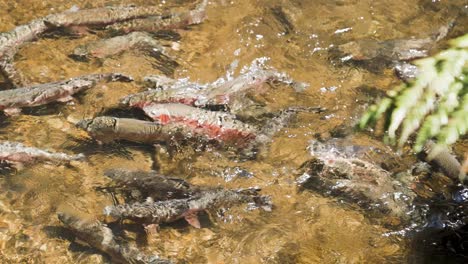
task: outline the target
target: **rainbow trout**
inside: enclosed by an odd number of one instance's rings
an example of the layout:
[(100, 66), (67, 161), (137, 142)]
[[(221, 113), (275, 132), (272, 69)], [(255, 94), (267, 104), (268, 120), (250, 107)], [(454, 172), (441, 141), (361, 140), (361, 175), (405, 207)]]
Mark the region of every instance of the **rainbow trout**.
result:
[(82, 154), (74, 155), (70, 155), (62, 153), (51, 152), (32, 147), (29, 147), (17, 142), (11, 142), (8, 141), (0, 143), (0, 160), (5, 161), (12, 163), (33, 163), (39, 161), (57, 161), (66, 162), (74, 160), (81, 160), (86, 157)]
[(113, 180), (114, 184), (112, 188), (117, 188), (123, 192), (124, 192), (126, 197), (134, 198), (131, 200), (143, 200), (147, 198), (150, 198), (155, 201), (160, 200), (187, 198), (199, 189), (184, 180), (178, 178), (165, 176), (153, 171), (146, 172), (146, 171), (122, 169), (112, 169), (106, 171), (104, 174)]
[(114, 206), (107, 206), (104, 210), (104, 214), (113, 218), (120, 219), (128, 219), (147, 224), (154, 224), (169, 223), (183, 218), (191, 225), (200, 229), (200, 224), (197, 215), (198, 212), (211, 209), (230, 206), (243, 203), (248, 203), (256, 207), (259, 207), (267, 211), (271, 211), (272, 205), (270, 196), (262, 196), (258, 195), (259, 189), (253, 188), (243, 190), (207, 190), (199, 193), (189, 198), (155, 202), (149, 201), (142, 203), (125, 204)]
[(85, 75), (74, 78), (71, 78), (67, 80), (44, 84), (15, 89), (0, 91), (0, 110), (3, 110), (7, 114), (16, 114), (20, 112), (22, 107), (30, 107), (42, 105), (57, 101), (64, 102), (71, 100), (71, 95), (81, 91), (92, 87), (102, 80), (105, 80), (111, 82), (117, 81), (128, 82), (134, 80), (130, 77), (119, 73), (106, 73), (104, 74), (97, 74)]
[(101, 59), (116, 55), (126, 51), (139, 48), (148, 49), (164, 54), (164, 47), (148, 33), (140, 32), (134, 32), (127, 35), (114, 37), (109, 39), (100, 40), (76, 47), (74, 51), (70, 56), (72, 58), (76, 60), (83, 61), (87, 61), (90, 57), (97, 58), (101, 58)]
[(172, 263), (170, 260), (162, 259), (155, 255), (146, 255), (136, 248), (125, 244), (120, 244), (113, 233), (111, 229), (104, 224), (98, 221), (87, 221), (71, 215), (63, 213), (59, 213), (58, 216), (59, 220), (63, 223), (65, 227), (73, 232), (76, 237), (90, 245), (92, 247), (104, 253), (110, 257), (113, 263), (145, 264), (168, 264)]

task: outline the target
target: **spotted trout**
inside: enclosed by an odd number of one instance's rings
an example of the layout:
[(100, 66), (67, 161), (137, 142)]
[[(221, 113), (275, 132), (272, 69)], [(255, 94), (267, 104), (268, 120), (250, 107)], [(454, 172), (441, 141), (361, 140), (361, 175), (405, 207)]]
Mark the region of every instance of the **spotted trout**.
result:
[(13, 163), (33, 163), (39, 161), (65, 161), (80, 160), (85, 158), (84, 154), (73, 155), (69, 155), (64, 153), (60, 153), (47, 151), (32, 147), (29, 147), (17, 142), (11, 142), (8, 141), (0, 143), (0, 160), (1, 160)]
[(104, 224), (98, 221), (89, 221), (81, 219), (75, 216), (63, 213), (59, 213), (58, 216), (59, 220), (64, 224), (64, 226), (74, 233), (76, 237), (90, 245), (92, 247), (104, 253), (110, 257), (113, 263), (144, 264), (168, 264), (173, 263), (169, 260), (163, 259), (155, 255), (146, 255), (136, 248), (125, 244), (119, 244), (111, 229)]
[(211, 209), (215, 209), (221, 207), (226, 207), (243, 203), (249, 203), (259, 207), (267, 211), (271, 211), (272, 204), (269, 196), (262, 196), (258, 195), (259, 189), (252, 188), (244, 190), (206, 190), (192, 197), (184, 199), (176, 199), (165, 201), (159, 201), (157, 202), (149, 201), (142, 203), (125, 204), (114, 206), (107, 206), (104, 210), (104, 214), (113, 218), (120, 219), (129, 219), (138, 222), (149, 224), (154, 224), (169, 223), (183, 218), (191, 225), (200, 229), (200, 224), (197, 215), (198, 212)]
[(128, 82), (134, 80), (130, 77), (119, 73), (106, 73), (104, 74), (97, 74), (85, 75), (70, 79), (56, 82), (31, 86), (22, 88), (0, 91), (0, 110), (3, 110), (7, 114), (15, 114), (19, 113), (21, 107), (30, 107), (42, 105), (57, 101), (64, 102), (71, 100), (71, 95), (94, 86), (100, 81), (104, 80), (112, 82), (118, 81)]

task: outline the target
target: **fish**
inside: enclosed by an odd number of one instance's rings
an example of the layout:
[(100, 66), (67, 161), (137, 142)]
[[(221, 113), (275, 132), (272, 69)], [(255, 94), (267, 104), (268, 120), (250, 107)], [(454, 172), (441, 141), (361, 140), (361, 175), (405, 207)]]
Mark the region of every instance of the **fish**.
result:
[(187, 81), (186, 79), (176, 80), (161, 76), (154, 75), (145, 77), (144, 80), (152, 86), (158, 88), (127, 96), (121, 100), (122, 106), (142, 108), (145, 104), (156, 103), (180, 103), (192, 106), (201, 107), (206, 107), (212, 105), (228, 105), (233, 106), (236, 101), (243, 99), (238, 96), (254, 88), (256, 92), (261, 92), (260, 87), (266, 83), (283, 83), (291, 86), (297, 90), (302, 90), (307, 84), (294, 81), (285, 74), (269, 69), (267, 70), (256, 67), (247, 71), (235, 78), (228, 80), (221, 78), (212, 83), (202, 84)]
[(39, 35), (45, 32), (49, 28), (46, 23), (48, 17), (34, 20), (27, 24), (18, 26), (11, 30), (12, 31), (0, 33), (0, 58), (7, 56), (12, 58), (12, 51), (16, 51), (18, 48), (20, 46), (27, 42), (30, 42), (37, 39)]
[(149, 32), (153, 33), (162, 30), (169, 30), (186, 27), (186, 26), (198, 24), (202, 23), (206, 17), (206, 12), (207, 0), (204, 0), (192, 10), (184, 12), (173, 12), (169, 14), (165, 15), (159, 15), (149, 16), (144, 18), (134, 19), (127, 21), (113, 24), (106, 27), (106, 30), (117, 34), (128, 33), (138, 31)]
[(136, 248), (128, 245), (119, 243), (112, 231), (108, 226), (99, 221), (92, 221), (81, 219), (79, 217), (64, 213), (58, 213), (58, 218), (66, 228), (73, 232), (76, 237), (90, 245), (92, 247), (109, 256), (113, 263), (146, 264), (169, 264), (174, 262), (166, 259), (163, 259), (156, 255), (146, 255)]
[(134, 78), (118, 73), (105, 73), (103, 74), (95, 74), (85, 75), (61, 81), (36, 85), (15, 89), (0, 91), (0, 110), (3, 110), (7, 114), (12, 115), (20, 113), (20, 108), (38, 106), (57, 101), (64, 102), (72, 100), (71, 95), (94, 86), (98, 82), (102, 80), (113, 81), (131, 82)]
[[(411, 217), (414, 211), (413, 202), (416, 197), (415, 192), (408, 186), (394, 179), (391, 173), (378, 165), (358, 157), (350, 153), (340, 154), (340, 148), (333, 148), (332, 151), (323, 151), (330, 148), (328, 144), (313, 141), (310, 148), (314, 157), (303, 164), (300, 169), (300, 176), (295, 180), (302, 189), (310, 189), (323, 194), (323, 195), (336, 197), (357, 205), (365, 210), (372, 215), (377, 216), (390, 216), (407, 222)], [(347, 151), (355, 151), (347, 147)], [(359, 152), (363, 149), (355, 149)]]
[(114, 184), (113, 186), (126, 193), (126, 197), (145, 199), (149, 198), (155, 201), (158, 200), (162, 200), (186, 198), (192, 195), (198, 191), (198, 188), (194, 186), (182, 179), (178, 178), (165, 176), (153, 171), (130, 170), (121, 168), (119, 169), (112, 169), (105, 171), (105, 175), (113, 180)]
[(254, 141), (256, 137), (257, 129), (236, 119), (235, 115), (229, 113), (216, 111), (211, 111), (182, 104), (170, 103), (165, 104), (148, 104), (141, 109), (151, 118), (159, 123), (164, 125), (169, 124), (180, 124), (189, 127), (192, 133), (196, 135), (201, 135), (211, 140), (215, 140), (219, 142), (239, 147), (244, 147)]
[(364, 67), (372, 71), (378, 71), (384, 68), (397, 66), (397, 74), (404, 80), (410, 80), (412, 75), (416, 73), (416, 69), (408, 64), (401, 64), (404, 62), (419, 58), (427, 57), (431, 49), (435, 47), (436, 43), (445, 37), (453, 26), (456, 18), (450, 18), (447, 23), (439, 28), (436, 33), (426, 38), (414, 39), (391, 39), (382, 41), (373, 39), (360, 39), (343, 44), (331, 49), (332, 54), (339, 57), (342, 62), (351, 62)]
[(48, 30), (49, 28), (45, 22), (46, 18), (42, 18), (40, 19), (36, 19), (25, 25), (21, 25), (8, 32), (0, 33), (0, 73), (6, 80), (8, 82), (14, 86), (20, 86), (24, 84), (24, 80), (20, 73), (15, 68), (13, 62), (14, 57), (20, 47), (26, 43), (38, 39), (40, 35)]
[(88, 26), (93, 25), (104, 26), (115, 23), (133, 19), (165, 14), (169, 12), (158, 6), (124, 6), (116, 7), (108, 6), (110, 7), (105, 7), (89, 9), (75, 10), (71, 10), (47, 16), (46, 23), (53, 27), (57, 28), (61, 27), (80, 26), (84, 25)]
[(103, 59), (115, 55), (119, 54), (125, 51), (130, 50), (141, 48), (149, 48), (158, 52), (164, 54), (165, 50), (163, 46), (149, 34), (144, 32), (133, 32), (123, 36), (119, 36), (107, 39), (100, 40), (76, 47), (70, 57), (76, 60), (82, 61), (86, 61), (90, 58), (98, 58)]
[(174, 13), (174, 11), (164, 9), (158, 6), (126, 6), (122, 7), (106, 7), (90, 9), (74, 10), (70, 10), (59, 13), (48, 15), (42, 18), (36, 19), (27, 24), (18, 26), (9, 32), (0, 33), (0, 72), (5, 78), (9, 82), (15, 87), (24, 86), (24, 81), (19, 72), (14, 70), (13, 59), (20, 47), (29, 42), (35, 41), (39, 38), (46, 32), (51, 32), (66, 28), (85, 26), (99, 26), (103, 27), (115, 23), (151, 16), (158, 16), (167, 17)]
[(127, 118), (119, 118), (107, 116), (102, 116), (91, 119), (85, 119), (78, 122), (76, 126), (86, 131), (95, 139), (102, 144), (104, 144), (119, 140), (125, 140), (133, 142), (152, 144), (159, 143), (177, 142), (192, 137), (190, 128), (186, 126), (178, 124), (170, 124), (164, 125), (149, 121)]
[(64, 153), (47, 151), (33, 147), (28, 147), (23, 144), (18, 142), (5, 141), (0, 144), (0, 160), (12, 163), (22, 164), (27, 163), (34, 163), (40, 161), (53, 161), (66, 162), (76, 160), (82, 160), (85, 158), (84, 154), (70, 155)]
[(271, 142), (273, 135), (290, 122), (298, 111), (321, 112), (325, 109), (318, 107), (292, 107), (274, 114), (261, 129), (237, 120), (235, 116), (225, 112), (210, 111), (181, 104), (151, 104), (142, 109), (157, 122), (126, 118), (120, 118), (108, 116), (102, 116), (90, 119), (84, 119), (78, 122), (76, 126), (88, 132), (89, 135), (101, 144), (105, 144), (120, 140), (149, 144), (156, 144), (161, 143), (178, 147), (179, 142), (191, 141), (200, 144), (209, 144), (217, 148), (232, 150), (240, 156), (247, 159), (255, 157), (258, 148)]
[(196, 214), (201, 211), (244, 203), (249, 203), (259, 207), (266, 211), (271, 211), (272, 208), (271, 197), (258, 195), (259, 188), (250, 188), (252, 189), (228, 190), (223, 189), (213, 190), (207, 190), (199, 193), (189, 198), (181, 199), (174, 199), (166, 201), (148, 201), (141, 203), (124, 204), (112, 206), (108, 206), (104, 208), (104, 215), (116, 219), (129, 219), (133, 221), (148, 224), (154, 224), (169, 223), (183, 218), (191, 225), (196, 228), (201, 228), (200, 223)]

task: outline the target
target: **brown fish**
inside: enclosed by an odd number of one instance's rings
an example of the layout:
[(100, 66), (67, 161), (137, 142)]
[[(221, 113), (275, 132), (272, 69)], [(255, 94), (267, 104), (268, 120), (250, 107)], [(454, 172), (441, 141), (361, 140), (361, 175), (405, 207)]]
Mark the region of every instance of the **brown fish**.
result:
[(59, 220), (81, 240), (85, 242), (94, 248), (108, 255), (111, 259), (112, 263), (145, 264), (170, 264), (172, 261), (160, 258), (156, 255), (146, 255), (136, 248), (124, 244), (118, 243), (116, 238), (111, 229), (104, 224), (98, 221), (89, 221), (81, 219), (75, 216), (63, 213), (59, 213), (58, 216)]

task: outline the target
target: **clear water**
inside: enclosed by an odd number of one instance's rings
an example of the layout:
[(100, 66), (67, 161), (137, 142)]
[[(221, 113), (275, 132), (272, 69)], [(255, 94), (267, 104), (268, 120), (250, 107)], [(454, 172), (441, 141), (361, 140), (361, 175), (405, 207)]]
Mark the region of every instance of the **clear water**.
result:
[[(129, 233), (130, 240), (135, 240), (142, 250), (157, 252), (162, 256), (190, 263), (362, 263), (403, 262), (409, 254), (407, 239), (399, 236), (384, 236), (390, 229), (377, 224), (359, 209), (311, 192), (299, 192), (295, 182), (298, 167), (311, 157), (306, 148), (310, 140), (318, 136), (327, 137), (336, 126), (352, 123), (375, 97), (365, 92), (364, 86), (384, 91), (397, 81), (390, 70), (374, 73), (355, 67), (344, 66), (329, 56), (328, 48), (358, 38), (390, 39), (429, 36), (467, 3), (463, 0), (439, 1), (380, 1), (278, 0), (238, 1), (216, 0), (210, 2), (207, 12), (208, 18), (203, 24), (177, 31), (181, 36), (179, 51), (170, 51), (180, 65), (173, 76), (204, 83), (213, 81), (229, 72), (237, 75), (241, 68), (256, 60), (289, 74), (293, 79), (310, 84), (304, 92), (297, 92), (288, 86), (266, 87), (271, 91), (260, 97), (271, 111), (291, 106), (320, 106), (329, 109), (325, 114), (300, 113), (295, 121), (276, 135), (271, 145), (255, 160), (241, 162), (225, 157), (222, 152), (183, 148), (173, 159), (161, 158), (159, 166), (162, 173), (184, 178), (195, 184), (232, 188), (260, 186), (263, 193), (272, 196), (275, 206), (272, 212), (247, 211), (241, 206), (229, 209), (222, 217), (215, 212), (210, 212), (211, 224), (198, 230), (182, 224), (163, 226), (158, 234), (145, 242), (140, 242), (136, 234)], [(105, 260), (101, 255), (85, 247), (78, 246), (52, 230), (60, 224), (55, 214), (59, 211), (69, 211), (100, 219), (103, 207), (112, 203), (111, 196), (94, 189), (109, 183), (102, 171), (116, 167), (149, 170), (153, 167), (153, 148), (132, 144), (125, 144), (102, 147), (94, 143), (83, 144), (88, 135), (73, 126), (72, 121), (99, 115), (105, 109), (115, 107), (123, 96), (143, 90), (142, 78), (148, 74), (161, 74), (151, 66), (152, 59), (137, 51), (131, 51), (105, 60), (86, 63), (73, 61), (68, 56), (76, 46), (98, 39), (97, 35), (89, 34), (81, 38), (46, 38), (25, 46), (16, 56), (16, 66), (30, 83), (43, 83), (95, 72), (122, 72), (133, 76), (137, 81), (133, 83), (102, 83), (78, 96), (76, 102), (67, 105), (59, 104), (40, 107), (22, 116), (1, 119), (0, 139), (21, 142), (33, 146), (72, 153), (83, 151), (90, 155), (88, 161), (67, 166), (54, 164), (40, 164), (2, 175), (0, 179), (0, 261), (4, 263), (100, 263)], [(89, 8), (107, 5), (152, 5), (156, 1), (142, 0), (126, 1), (112, 0), (76, 1), (0, 0), (0, 31), (8, 31), (35, 18), (72, 8)], [(380, 140), (358, 133), (353, 140), (361, 145), (382, 147)], [(285, 27), (271, 12), (274, 7), (281, 7), (293, 27)], [(185, 0), (166, 1), (164, 5), (189, 6)], [(467, 31), (466, 23), (455, 27), (451, 35)], [(466, 150), (466, 143), (455, 148), (459, 154)], [(415, 160), (402, 158), (402, 168)], [(249, 177), (236, 176), (239, 170), (246, 170)]]

